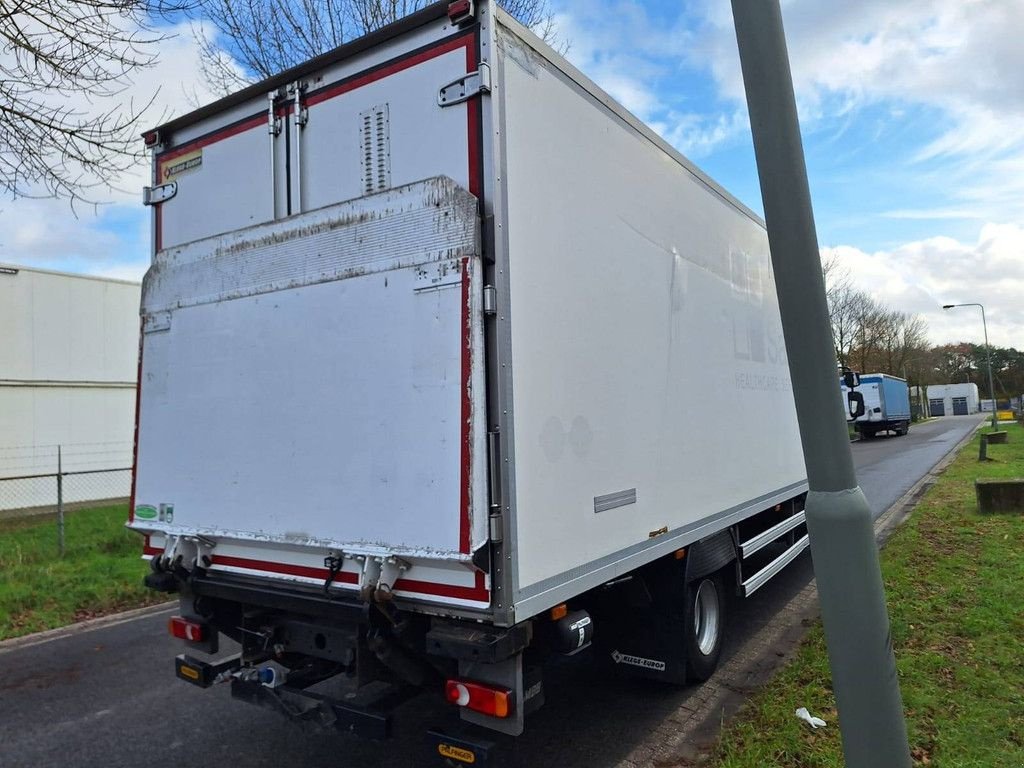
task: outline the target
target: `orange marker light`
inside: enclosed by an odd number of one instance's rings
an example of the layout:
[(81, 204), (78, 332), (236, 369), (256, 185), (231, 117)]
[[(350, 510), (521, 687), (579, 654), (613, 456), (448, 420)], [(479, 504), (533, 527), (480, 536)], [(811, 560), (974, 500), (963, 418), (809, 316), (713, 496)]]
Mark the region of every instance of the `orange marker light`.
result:
[(554, 606), (550, 610), (550, 618), (552, 621), (556, 621), (566, 616), (568, 611), (566, 603)]

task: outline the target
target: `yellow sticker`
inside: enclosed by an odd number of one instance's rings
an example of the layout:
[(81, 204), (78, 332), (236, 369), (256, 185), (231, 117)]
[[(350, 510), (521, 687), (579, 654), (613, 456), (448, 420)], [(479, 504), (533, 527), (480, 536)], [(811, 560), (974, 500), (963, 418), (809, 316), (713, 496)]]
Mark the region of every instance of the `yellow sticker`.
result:
[(200, 676), (199, 671), (193, 668), (186, 666), (182, 666), (179, 668), (180, 674), (193, 680), (198, 680)]
[(469, 764), (475, 763), (475, 754), (471, 751), (447, 744), (441, 743), (438, 747), (439, 754), (447, 758), (451, 758)]
[(171, 181), (187, 172), (200, 168), (202, 164), (202, 149), (197, 149), (169, 160), (162, 163), (161, 179), (161, 183), (166, 183)]

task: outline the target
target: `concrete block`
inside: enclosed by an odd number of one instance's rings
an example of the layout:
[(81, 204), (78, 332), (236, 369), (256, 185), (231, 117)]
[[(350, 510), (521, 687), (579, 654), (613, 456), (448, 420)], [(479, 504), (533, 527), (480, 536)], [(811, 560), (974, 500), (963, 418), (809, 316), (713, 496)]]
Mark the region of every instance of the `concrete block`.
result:
[(984, 514), (999, 513), (1019, 513), (1024, 514), (1024, 478), (984, 478), (975, 481), (976, 496), (979, 512)]

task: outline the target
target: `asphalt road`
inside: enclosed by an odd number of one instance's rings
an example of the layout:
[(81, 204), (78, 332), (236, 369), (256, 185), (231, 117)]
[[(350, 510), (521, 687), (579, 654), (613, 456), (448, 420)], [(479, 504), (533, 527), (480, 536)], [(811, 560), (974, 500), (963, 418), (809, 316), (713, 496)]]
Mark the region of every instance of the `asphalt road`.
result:
[[(424, 731), (449, 716), (448, 706), (427, 695), (405, 704), (396, 714), (397, 737), (387, 744), (363, 741), (343, 735), (304, 731), (274, 713), (231, 700), (227, 685), (203, 691), (175, 679), (172, 659), (182, 648), (167, 635), (166, 612), (0, 652), (0, 767), (189, 765), (355, 767), (436, 765), (423, 740)], [(515, 743), (512, 764), (527, 766), (613, 766), (639, 745), (658, 724), (701, 694), (699, 687), (682, 690), (635, 681), (609, 679), (593, 659), (577, 657), (545, 670), (546, 706), (528, 720), (527, 733)], [(948, 417), (914, 427), (907, 437), (884, 437), (852, 444), (860, 481), (876, 517), (902, 496), (980, 421), (980, 417)], [(727, 658), (812, 578), (810, 559), (806, 554), (752, 598), (735, 603), (731, 614)]]

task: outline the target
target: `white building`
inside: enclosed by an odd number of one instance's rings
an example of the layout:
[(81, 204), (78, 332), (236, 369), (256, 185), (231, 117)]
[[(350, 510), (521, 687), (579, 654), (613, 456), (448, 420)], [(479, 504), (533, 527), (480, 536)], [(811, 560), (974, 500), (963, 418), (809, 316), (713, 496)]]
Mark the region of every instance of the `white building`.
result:
[(929, 405), (929, 415), (933, 416), (956, 415), (969, 415), (979, 412), (979, 394), (978, 385), (971, 383), (959, 383), (957, 384), (931, 385), (927, 387), (927, 394)]
[[(140, 284), (0, 264), (0, 327), (5, 331), (0, 350), (0, 478), (50, 474), (57, 471), (57, 446), (61, 447), (64, 472), (93, 472), (65, 478), (65, 498), (68, 502), (128, 496), (132, 456), (139, 325)], [(0, 511), (55, 504), (55, 478), (39, 478), (32, 480), (0, 481)], [(121, 472), (94, 472), (116, 469)]]

